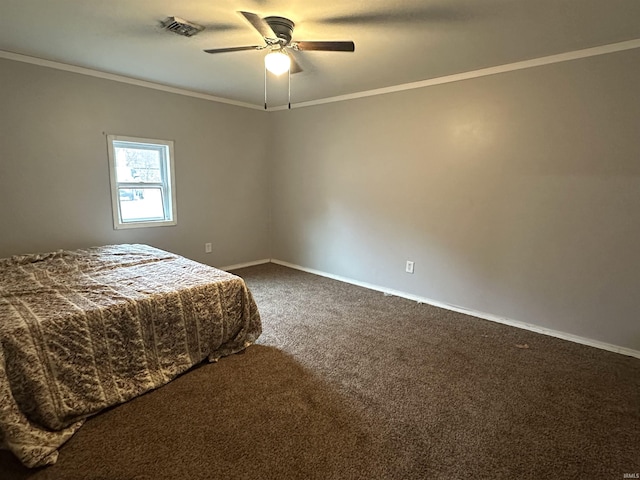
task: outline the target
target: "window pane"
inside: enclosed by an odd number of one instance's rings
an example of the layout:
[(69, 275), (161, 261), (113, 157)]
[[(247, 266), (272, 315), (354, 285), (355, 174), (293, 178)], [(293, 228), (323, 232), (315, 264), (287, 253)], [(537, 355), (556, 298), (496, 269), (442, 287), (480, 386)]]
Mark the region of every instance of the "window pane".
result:
[(151, 220), (165, 220), (162, 192), (161, 188), (118, 188), (121, 218), (122, 222), (129, 222)]
[(152, 149), (132, 146), (114, 145), (116, 165), (116, 176), (118, 182), (149, 182), (158, 183), (162, 182), (161, 159), (161, 151), (162, 147)]
[(140, 228), (176, 225), (175, 184), (172, 175), (174, 169), (173, 158), (173, 141), (140, 138), (117, 135), (107, 135), (111, 183), (114, 228)]

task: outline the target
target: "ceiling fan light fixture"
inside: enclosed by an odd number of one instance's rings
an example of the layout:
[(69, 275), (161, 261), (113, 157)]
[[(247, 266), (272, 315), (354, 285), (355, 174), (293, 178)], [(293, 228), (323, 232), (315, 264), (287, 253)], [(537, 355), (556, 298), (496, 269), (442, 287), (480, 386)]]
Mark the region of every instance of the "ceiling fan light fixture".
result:
[(265, 57), (265, 66), (267, 70), (275, 75), (280, 75), (290, 70), (291, 61), (288, 55), (280, 50), (275, 50), (268, 53)]

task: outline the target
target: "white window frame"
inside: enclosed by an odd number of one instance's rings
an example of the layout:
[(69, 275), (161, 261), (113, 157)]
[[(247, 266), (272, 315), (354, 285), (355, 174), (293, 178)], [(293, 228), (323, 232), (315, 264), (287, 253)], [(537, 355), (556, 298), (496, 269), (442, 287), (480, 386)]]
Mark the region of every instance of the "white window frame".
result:
[[(169, 226), (177, 225), (177, 217), (174, 160), (174, 143), (170, 140), (151, 139), (118, 135), (107, 135), (109, 167), (114, 230), (124, 229)], [(158, 183), (140, 182), (118, 182), (116, 172), (115, 147), (119, 143), (129, 143), (133, 147), (150, 148), (161, 152), (161, 162), (162, 182)], [(164, 214), (164, 220), (153, 220), (123, 221), (120, 209), (119, 188), (126, 188), (132, 189), (150, 187), (160, 188), (163, 200)]]

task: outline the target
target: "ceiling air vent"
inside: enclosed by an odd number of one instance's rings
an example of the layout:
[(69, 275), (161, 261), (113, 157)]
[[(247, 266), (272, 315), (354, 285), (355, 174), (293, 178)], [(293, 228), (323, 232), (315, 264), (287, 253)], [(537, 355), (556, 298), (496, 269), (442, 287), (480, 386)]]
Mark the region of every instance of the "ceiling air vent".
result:
[(205, 29), (205, 27), (196, 24), (177, 17), (169, 17), (161, 23), (164, 28), (177, 34), (188, 37), (191, 37)]

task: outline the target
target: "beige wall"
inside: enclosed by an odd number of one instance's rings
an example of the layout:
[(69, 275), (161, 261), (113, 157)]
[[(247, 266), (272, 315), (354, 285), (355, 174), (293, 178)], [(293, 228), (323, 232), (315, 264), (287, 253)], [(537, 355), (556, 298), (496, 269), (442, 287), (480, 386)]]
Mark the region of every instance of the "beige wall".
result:
[[(470, 309), (640, 351), (640, 83), (640, 50), (635, 50), (392, 94), (275, 113), (272, 158), (272, 257), (286, 262)], [(413, 276), (404, 272), (406, 259), (416, 262)]]
[[(178, 253), (205, 263), (222, 266), (269, 257), (266, 135), (263, 126), (266, 113), (243, 108), (8, 60), (0, 60), (0, 244), (0, 257), (21, 253), (113, 243), (146, 243)], [(142, 229), (113, 230), (105, 133), (173, 140), (175, 144), (175, 156), (178, 226)], [(213, 253), (204, 255), (204, 242), (213, 242)]]
[[(387, 95), (268, 114), (261, 112), (17, 62), (0, 59), (0, 255), (111, 243), (138, 242), (148, 243), (217, 266), (271, 258), (426, 298), (640, 351), (640, 247), (640, 94), (640, 51), (635, 50)], [(175, 140), (178, 205), (178, 227), (115, 231), (112, 226), (105, 133)], [(415, 261), (414, 275), (404, 273), (405, 260)], [(212, 241), (215, 252), (205, 256), (203, 243)]]

